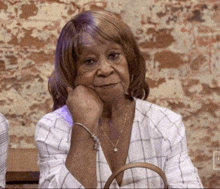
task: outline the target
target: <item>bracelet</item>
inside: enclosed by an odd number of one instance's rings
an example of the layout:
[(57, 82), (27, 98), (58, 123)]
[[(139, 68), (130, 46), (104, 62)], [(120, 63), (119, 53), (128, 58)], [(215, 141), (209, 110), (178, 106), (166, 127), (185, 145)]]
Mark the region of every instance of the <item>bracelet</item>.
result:
[(74, 125), (78, 125), (82, 127), (87, 130), (90, 134), (92, 139), (93, 139), (95, 143), (94, 148), (96, 151), (100, 151), (99, 150), (100, 143), (98, 137), (93, 134), (92, 133), (88, 128), (81, 123), (74, 123)]

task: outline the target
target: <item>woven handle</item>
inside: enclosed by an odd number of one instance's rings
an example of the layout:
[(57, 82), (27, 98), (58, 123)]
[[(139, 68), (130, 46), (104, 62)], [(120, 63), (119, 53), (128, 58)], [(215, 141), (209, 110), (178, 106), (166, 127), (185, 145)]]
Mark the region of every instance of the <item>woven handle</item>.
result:
[(117, 175), (126, 170), (131, 168), (140, 167), (144, 168), (149, 169), (158, 173), (162, 179), (164, 183), (164, 189), (168, 189), (168, 185), (166, 176), (162, 170), (158, 167), (152, 164), (143, 162), (139, 162), (137, 163), (133, 163), (127, 164), (122, 167), (117, 171), (112, 174), (108, 179), (104, 187), (104, 189), (108, 189), (110, 186), (112, 182), (117, 176)]

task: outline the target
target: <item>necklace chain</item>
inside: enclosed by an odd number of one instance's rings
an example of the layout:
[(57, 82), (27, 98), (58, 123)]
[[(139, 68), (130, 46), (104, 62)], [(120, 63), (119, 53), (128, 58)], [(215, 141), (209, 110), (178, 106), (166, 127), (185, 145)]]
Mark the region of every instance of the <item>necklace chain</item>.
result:
[[(104, 134), (107, 138), (110, 143), (114, 148), (114, 152), (117, 152), (118, 150), (117, 146), (119, 142), (121, 135), (123, 131), (123, 129), (121, 130), (118, 138), (116, 142), (116, 144), (114, 144), (107, 134), (102, 128), (101, 126), (100, 128), (103, 132)], [(127, 121), (127, 118), (128, 110), (127, 108), (125, 116), (124, 125), (123, 125), (124, 127)]]

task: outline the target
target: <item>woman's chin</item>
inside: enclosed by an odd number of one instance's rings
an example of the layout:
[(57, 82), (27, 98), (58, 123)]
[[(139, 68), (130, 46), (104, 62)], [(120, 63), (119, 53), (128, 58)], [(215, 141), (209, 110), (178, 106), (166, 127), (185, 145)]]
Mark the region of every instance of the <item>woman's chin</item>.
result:
[(125, 96), (123, 91), (118, 92), (120, 91), (115, 92), (117, 91), (114, 92), (98, 93), (100, 98), (101, 98), (103, 102), (110, 103), (115, 103), (119, 101), (120, 100), (126, 99), (125, 98)]
[(125, 95), (124, 89), (122, 85), (118, 84), (114, 86), (101, 87), (97, 87), (95, 90), (99, 96), (102, 100), (104, 102), (109, 103), (113, 103), (126, 98)]

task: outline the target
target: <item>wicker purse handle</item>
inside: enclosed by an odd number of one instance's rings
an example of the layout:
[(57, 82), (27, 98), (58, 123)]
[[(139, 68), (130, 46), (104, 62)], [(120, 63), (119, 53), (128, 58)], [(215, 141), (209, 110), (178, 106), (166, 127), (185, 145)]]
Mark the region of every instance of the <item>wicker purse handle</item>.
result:
[(108, 179), (104, 187), (104, 189), (108, 189), (110, 186), (112, 182), (115, 178), (117, 175), (126, 170), (131, 168), (140, 167), (144, 168), (149, 169), (158, 173), (162, 179), (164, 183), (164, 189), (168, 189), (168, 185), (166, 176), (164, 172), (158, 167), (152, 164), (144, 162), (140, 162), (136, 163), (130, 163), (125, 165), (111, 175)]

